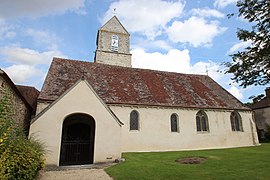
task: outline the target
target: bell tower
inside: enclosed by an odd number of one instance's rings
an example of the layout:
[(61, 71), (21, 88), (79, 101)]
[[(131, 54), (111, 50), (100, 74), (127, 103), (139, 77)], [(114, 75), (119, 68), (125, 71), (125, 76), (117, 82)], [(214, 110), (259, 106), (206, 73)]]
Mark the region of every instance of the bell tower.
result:
[(130, 35), (120, 22), (116, 16), (113, 16), (110, 20), (103, 25), (98, 31), (97, 40), (97, 48), (95, 52), (95, 56), (94, 61), (96, 63), (100, 63), (112, 65), (122, 66), (127, 67), (131, 67), (130, 41)]

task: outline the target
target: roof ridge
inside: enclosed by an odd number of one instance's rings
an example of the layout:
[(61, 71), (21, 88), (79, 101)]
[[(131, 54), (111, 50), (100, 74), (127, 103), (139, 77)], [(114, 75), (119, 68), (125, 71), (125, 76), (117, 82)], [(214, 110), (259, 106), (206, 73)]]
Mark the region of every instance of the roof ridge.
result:
[(198, 76), (202, 77), (202, 76), (211, 78), (210, 76), (202, 74), (183, 73), (179, 72), (165, 71), (161, 70), (147, 69), (131, 67), (126, 67), (114, 65), (106, 64), (97, 63), (88, 61), (74, 59), (70, 59), (64, 58), (55, 57), (54, 56), (53, 61), (57, 60), (74, 61), (84, 63), (90, 64), (92, 65), (103, 66), (107, 66), (115, 68), (124, 69), (130, 69), (142, 71), (149, 71), (162, 73), (177, 74), (187, 75), (194, 76)]
[(37, 90), (40, 91), (37, 89), (35, 88), (37, 87), (33, 86), (24, 85), (18, 84), (14, 84), (17, 86), (25, 87), (29, 88), (33, 88)]

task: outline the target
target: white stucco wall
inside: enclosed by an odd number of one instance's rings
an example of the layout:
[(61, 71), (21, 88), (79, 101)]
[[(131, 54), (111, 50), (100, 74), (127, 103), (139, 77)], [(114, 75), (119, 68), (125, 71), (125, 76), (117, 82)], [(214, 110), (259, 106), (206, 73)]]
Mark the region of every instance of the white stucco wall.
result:
[[(122, 128), (122, 152), (145, 151), (169, 151), (174, 150), (197, 149), (218, 148), (222, 148), (246, 146), (250, 146), (258, 144), (258, 140), (255, 125), (252, 119), (252, 115), (251, 111), (239, 112), (242, 118), (243, 132), (235, 132), (231, 130), (230, 115), (231, 111), (209, 110), (204, 110), (207, 114), (209, 123), (209, 132), (202, 133), (196, 131), (196, 122), (195, 117), (198, 110), (194, 109), (177, 109), (149, 107), (132, 107), (112, 105), (110, 107), (113, 111), (124, 124)], [(129, 123), (130, 113), (133, 109), (139, 112), (140, 126), (140, 131), (129, 131)], [(172, 113), (176, 113), (179, 118), (179, 132), (171, 132), (170, 125), (170, 117)]]
[(96, 127), (95, 133), (94, 156), (94, 163), (110, 161), (121, 157), (121, 127), (117, 121), (103, 104), (90, 89), (88, 85), (85, 81), (80, 81), (76, 86), (72, 88), (69, 92), (61, 97), (57, 102), (52, 104), (48, 109), (41, 113), (37, 119), (32, 122), (30, 129), (30, 135), (35, 137), (45, 144), (47, 150), (46, 157), (46, 163), (48, 164), (59, 165), (60, 152), (62, 131), (62, 127), (64, 119), (71, 114), (78, 113), (83, 113), (87, 114), (91, 116), (95, 119)]
[(37, 104), (36, 115), (37, 115), (42, 111), (48, 106), (52, 103), (50, 102), (38, 101)]

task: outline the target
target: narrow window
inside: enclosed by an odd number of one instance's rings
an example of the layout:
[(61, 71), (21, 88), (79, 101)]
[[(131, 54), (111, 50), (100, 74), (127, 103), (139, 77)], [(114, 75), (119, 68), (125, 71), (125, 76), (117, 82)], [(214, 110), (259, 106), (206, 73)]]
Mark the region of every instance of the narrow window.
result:
[(197, 131), (200, 132), (205, 132), (209, 131), (208, 119), (206, 113), (202, 112), (204, 111), (199, 111), (196, 115), (196, 123)]
[(130, 114), (130, 130), (139, 130), (139, 115), (137, 111), (133, 110)]
[(197, 131), (201, 131), (201, 128), (200, 117), (196, 116), (196, 121)]
[(118, 36), (116, 35), (112, 35), (111, 49), (112, 51), (117, 52), (118, 52)]
[(171, 132), (178, 132), (178, 118), (177, 114), (172, 114), (171, 117)]
[(208, 130), (207, 125), (207, 121), (205, 116), (203, 116), (201, 117), (202, 131), (208, 131), (207, 128)]
[(230, 118), (232, 131), (243, 131), (242, 124), (242, 122), (241, 117), (239, 113), (234, 111), (234, 112), (231, 113)]

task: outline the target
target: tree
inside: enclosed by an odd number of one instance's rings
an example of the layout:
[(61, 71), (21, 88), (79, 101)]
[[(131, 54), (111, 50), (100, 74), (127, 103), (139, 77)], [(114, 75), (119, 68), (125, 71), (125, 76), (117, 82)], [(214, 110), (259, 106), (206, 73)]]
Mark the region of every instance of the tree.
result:
[(239, 12), (238, 16), (243, 18), (254, 24), (251, 30), (238, 29), (237, 35), (239, 40), (246, 41), (250, 41), (251, 45), (241, 52), (236, 53), (231, 55), (232, 59), (232, 62), (224, 64), (229, 68), (226, 71), (226, 73), (233, 73), (234, 77), (231, 79), (240, 84), (240, 86), (245, 87), (252, 85), (267, 85), (270, 81), (270, 0), (238, 0), (237, 5)]

